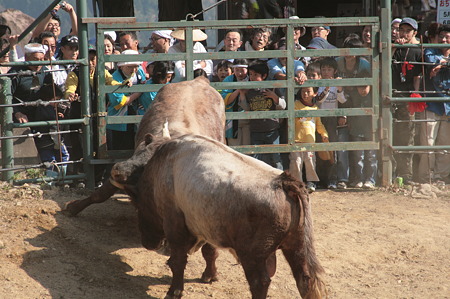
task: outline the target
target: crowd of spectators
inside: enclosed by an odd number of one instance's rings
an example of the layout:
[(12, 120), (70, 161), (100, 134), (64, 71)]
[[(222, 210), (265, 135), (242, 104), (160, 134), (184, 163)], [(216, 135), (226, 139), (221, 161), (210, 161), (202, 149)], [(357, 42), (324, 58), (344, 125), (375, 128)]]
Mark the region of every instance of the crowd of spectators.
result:
[[(339, 86), (301, 87), (308, 80), (355, 78), (371, 78), (371, 57), (349, 56), (338, 57), (295, 57), (293, 73), (296, 85), (295, 110), (305, 110), (355, 108), (368, 108), (379, 104), (372, 101), (372, 87), (368, 85), (352, 87)], [(253, 156), (278, 169), (289, 169), (293, 175), (306, 183), (309, 190), (314, 191), (317, 184), (330, 189), (360, 188), (373, 189), (379, 181), (378, 151), (372, 150), (338, 151), (257, 154)], [(0, 73), (33, 70), (33, 76), (15, 76), (12, 80), (12, 92), (16, 103), (20, 101), (70, 99), (70, 107), (62, 113), (59, 105), (51, 105), (43, 109), (26, 106), (14, 107), (14, 121), (24, 123), (31, 121), (81, 117), (81, 101), (78, 81), (79, 69), (74, 65), (27, 66), (8, 69), (0, 68)], [(97, 111), (96, 86), (96, 72), (104, 72), (106, 85), (167, 84), (186, 80), (186, 61), (143, 61), (139, 57), (139, 41), (135, 31), (105, 32), (104, 41), (105, 55), (117, 54), (136, 55), (136, 61), (108, 63), (101, 67), (97, 66), (97, 51), (93, 45), (89, 46), (91, 105), (93, 111)], [(436, 96), (446, 96), (450, 85), (450, 74), (447, 66), (450, 48), (427, 48), (423, 51), (418, 47), (393, 49), (392, 86), (399, 97), (422, 96), (421, 90), (434, 91)], [(394, 121), (393, 135), (394, 145), (450, 145), (449, 124), (450, 102), (430, 102), (421, 104), (396, 103), (392, 105)], [(23, 50), (25, 61), (61, 60), (73, 60), (78, 58), (79, 41), (77, 35), (76, 13), (71, 5), (58, 5), (33, 34), (33, 39)], [(295, 143), (374, 141), (375, 133), (371, 116), (325, 116), (295, 118)], [(193, 65), (194, 76), (205, 76), (214, 82), (237, 82), (287, 79), (287, 57), (277, 57), (270, 59), (258, 59), (194, 60)], [(404, 183), (425, 182), (449, 183), (450, 154), (416, 154), (399, 152), (394, 154), (394, 176), (402, 177)], [(228, 120), (226, 124), (226, 139), (229, 146), (242, 145), (287, 144), (287, 119), (271, 119)], [(286, 89), (281, 88), (219, 89), (228, 112), (283, 110), (287, 108)], [(286, 50), (287, 39), (269, 28), (258, 28), (248, 31), (229, 29), (215, 50), (228, 52), (245, 51), (259, 52), (268, 49)], [(106, 109), (108, 116), (142, 115), (148, 110), (158, 92), (127, 92), (126, 88), (119, 88), (117, 92), (108, 94)], [(35, 139), (42, 162), (61, 162), (82, 158), (80, 134), (72, 132), (68, 137)], [(150, 48), (153, 53), (178, 53), (186, 51), (185, 30), (158, 30), (151, 33)], [(136, 124), (107, 124), (107, 149), (116, 150), (133, 149)], [(312, 27), (310, 43), (305, 47), (298, 41), (308, 30), (301, 26), (294, 28), (294, 42), (296, 50), (311, 49), (336, 49), (328, 40), (331, 28), (327, 25)], [(392, 20), (392, 44), (417, 44), (418, 24), (413, 18), (405, 18)], [(366, 26), (358, 32), (349, 34), (340, 46), (344, 48), (372, 47), (371, 26)], [(450, 43), (450, 26), (433, 23), (429, 28), (427, 36), (430, 43)], [(61, 8), (69, 14), (72, 21), (72, 32), (60, 38), (60, 22), (57, 13)], [(208, 37), (202, 30), (194, 29), (192, 49), (194, 53), (208, 53), (203, 43)], [(11, 52), (0, 61), (19, 60), (16, 36), (1, 39), (1, 48), (11, 44)], [(49, 117), (49, 107), (55, 111), (55, 117)], [(83, 171), (74, 166), (70, 171), (75, 173)], [(52, 86), (54, 95), (50, 96), (48, 86)], [(69, 129), (80, 129), (81, 125), (73, 125)], [(417, 64), (426, 61), (429, 65)], [(98, 176), (99, 182), (104, 173)], [(32, 130), (44, 130), (38, 127)]]

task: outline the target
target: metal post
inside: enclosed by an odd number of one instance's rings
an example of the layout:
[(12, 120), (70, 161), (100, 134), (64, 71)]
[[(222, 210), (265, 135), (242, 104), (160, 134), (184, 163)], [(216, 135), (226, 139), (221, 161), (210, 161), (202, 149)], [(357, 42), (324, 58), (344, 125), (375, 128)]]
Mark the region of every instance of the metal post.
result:
[[(14, 168), (14, 160), (13, 139), (1, 139), (2, 159), (2, 168)], [(13, 136), (12, 126), (13, 118), (12, 120), (13, 111), (13, 107), (2, 107), (1, 110), (1, 136), (8, 137)], [(11, 86), (11, 82), (10, 78), (6, 77), (0, 77), (0, 85), (1, 89), (0, 96), (0, 104), (12, 104)], [(2, 173), (2, 180), (12, 183), (14, 171), (6, 171)]]
[[(392, 96), (392, 83), (390, 79), (392, 78), (391, 67), (392, 52), (391, 45), (391, 5), (391, 0), (381, 0), (381, 29), (380, 48), (382, 61), (381, 70), (381, 78), (388, 78), (388, 80), (383, 80), (383, 84), (381, 84), (381, 99), (383, 100)], [(382, 169), (382, 186), (389, 186), (392, 182), (392, 163), (391, 159), (392, 155), (393, 132), (391, 106), (390, 104), (383, 104), (382, 108), (381, 129), (380, 139), (381, 145)], [(387, 101), (381, 101), (384, 103)]]
[[(86, 184), (87, 188), (92, 189), (95, 187), (94, 168), (90, 161), (92, 158), (93, 149), (91, 139), (91, 119), (86, 123), (83, 129), (83, 146), (84, 168), (86, 175)], [(79, 41), (80, 57), (88, 59), (88, 31), (87, 24), (81, 22), (81, 20), (87, 16), (87, 4), (85, 0), (77, 0), (77, 8), (79, 35)], [(81, 89), (82, 107), (82, 117), (91, 116), (91, 102), (89, 88), (89, 66), (85, 65), (80, 65), (79, 81)]]

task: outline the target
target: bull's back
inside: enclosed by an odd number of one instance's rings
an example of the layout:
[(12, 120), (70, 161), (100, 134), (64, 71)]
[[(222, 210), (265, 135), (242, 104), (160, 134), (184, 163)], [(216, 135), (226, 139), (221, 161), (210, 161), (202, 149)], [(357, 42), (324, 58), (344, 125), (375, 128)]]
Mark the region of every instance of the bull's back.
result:
[(168, 84), (161, 88), (156, 98), (151, 107), (142, 118), (136, 137), (136, 144), (139, 144), (148, 132), (158, 137), (161, 133), (163, 125), (167, 119), (169, 126), (169, 131), (172, 138), (176, 138), (185, 134), (195, 134), (209, 137), (221, 142), (225, 141), (224, 133), (225, 119), (225, 107), (221, 95), (213, 88), (209, 84), (209, 80), (199, 77), (194, 80)]
[(147, 167), (143, 177), (154, 180), (156, 199), (162, 210), (176, 208), (181, 210), (185, 216), (186, 223), (192, 233), (199, 238), (221, 247), (234, 247), (233, 242), (241, 239), (239, 234), (246, 234), (241, 227), (246, 226), (250, 230), (271, 230), (273, 222), (288, 229), (290, 221), (290, 206), (286, 199), (284, 191), (273, 183), (282, 172), (262, 162), (239, 153), (213, 140), (199, 136), (183, 136), (157, 151)]

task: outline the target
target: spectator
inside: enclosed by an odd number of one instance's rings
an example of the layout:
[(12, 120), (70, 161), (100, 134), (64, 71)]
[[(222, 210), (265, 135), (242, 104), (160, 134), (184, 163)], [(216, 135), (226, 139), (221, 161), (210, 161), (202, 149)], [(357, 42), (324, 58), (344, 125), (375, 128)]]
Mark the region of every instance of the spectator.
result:
[(271, 32), (268, 28), (255, 28), (257, 29), (253, 29), (250, 36), (250, 40), (246, 42), (244, 46), (246, 52), (247, 51), (264, 51), (265, 48), (269, 45)]
[[(67, 162), (71, 159), (69, 153), (64, 143), (63, 136), (58, 134), (51, 134), (34, 137), (35, 144), (38, 151), (41, 162)], [(61, 109), (61, 106), (57, 103), (53, 103), (47, 106), (41, 105), (37, 107), (36, 106), (34, 120), (37, 121), (52, 121), (65, 118), (66, 109)], [(60, 100), (63, 96), (63, 92), (58, 87), (51, 84), (46, 84), (40, 88), (38, 94), (40, 99), (44, 101), (53, 101)], [(67, 165), (61, 165), (57, 166), (53, 165), (46, 168), (46, 177), (56, 177), (60, 174), (65, 175)], [(33, 133), (57, 133), (59, 129), (55, 124), (51, 126), (45, 126), (35, 127), (32, 129)]]
[[(377, 154), (375, 150), (355, 150), (350, 152), (350, 175), (352, 179), (350, 182), (350, 187), (372, 189), (375, 187), (377, 171)], [(349, 129), (350, 141), (355, 141), (359, 142), (364, 141), (372, 141), (372, 134), (373, 130), (370, 116), (349, 116), (347, 120)], [(367, 108), (372, 107), (372, 100), (371, 85), (365, 86), (357, 86), (356, 89), (351, 92), (347, 102), (342, 105), (342, 107), (353, 108)], [(370, 73), (364, 70), (360, 75), (363, 77), (370, 77)]]
[[(411, 62), (422, 62), (422, 54), (420, 48), (401, 48), (396, 50), (393, 56), (394, 63), (392, 65), (392, 86), (393, 90), (402, 91), (416, 91), (420, 90), (421, 72), (421, 66), (408, 63)], [(403, 121), (412, 119), (408, 110), (406, 103), (395, 103), (393, 116), (394, 120), (393, 129), (393, 146), (409, 146), (414, 145), (415, 128), (413, 122), (395, 122), (395, 120)], [(412, 154), (406, 153), (393, 154), (396, 162), (395, 173), (397, 177), (403, 177), (404, 184), (409, 184), (412, 180)], [(400, 24), (398, 44), (409, 44), (414, 43), (418, 28), (417, 22), (411, 18), (404, 18)], [(405, 96), (405, 93), (400, 93), (399, 96)]]
[[(153, 75), (151, 79), (147, 80), (146, 84), (166, 84), (170, 83), (173, 77), (174, 73), (174, 63), (171, 61), (157, 61), (153, 63), (154, 66), (153, 71)], [(154, 91), (150, 92), (145, 92), (139, 97), (137, 115), (144, 115), (156, 97), (158, 91)]]
[[(80, 98), (79, 72), (79, 68), (77, 67), (68, 74), (65, 84), (65, 98), (71, 100), (70, 115), (69, 113), (70, 119), (77, 119), (82, 118), (81, 101), (89, 100)], [(97, 113), (98, 111), (96, 91), (97, 81), (96, 71), (97, 61), (97, 52), (94, 46), (89, 45), (88, 49), (89, 67), (89, 89), (90, 97), (89, 97), (91, 109), (93, 113)], [(80, 160), (83, 156), (83, 152), (81, 136), (79, 133), (73, 132), (69, 134), (70, 140), (69, 152), (73, 160)], [(108, 70), (104, 70), (105, 74), (105, 83), (108, 85), (120, 85), (122, 84), (114, 80)], [(104, 168), (95, 166), (95, 172), (96, 182), (98, 183), (102, 180)], [(82, 172), (82, 164), (75, 163), (69, 170), (75, 174)], [(83, 127), (79, 124), (73, 124), (69, 126), (71, 130), (78, 130)], [(93, 118), (93, 127), (97, 128), (97, 118)], [(93, 130), (94, 134), (94, 140), (97, 140), (98, 130)], [(94, 142), (94, 151), (97, 151), (97, 144)]]
[[(250, 144), (250, 136), (249, 119), (242, 119), (240, 120), (226, 120), (226, 128), (225, 135), (228, 145), (232, 146), (239, 145), (246, 145)], [(248, 81), (248, 61), (245, 59), (234, 59), (233, 66), (233, 74), (225, 78), (222, 82), (241, 82)], [(240, 90), (225, 89), (220, 91), (221, 94), (224, 99), (226, 112), (235, 112), (242, 111), (239, 105), (239, 96)]]
[[(12, 67), (9, 71), (9, 73), (16, 73), (22, 71), (31, 71), (36, 73), (32, 76), (22, 76), (18, 75), (12, 77), (11, 88), (11, 92), (13, 96), (13, 103), (18, 103), (19, 101), (27, 102), (37, 100), (37, 93), (39, 89), (44, 83), (46, 75), (45, 70), (48, 69), (44, 66), (33, 66), (22, 66)], [(25, 61), (43, 61), (46, 51), (45, 47), (42, 44), (35, 43), (25, 45)], [(16, 106), (13, 108), (15, 121), (21, 123), (26, 123), (34, 120), (35, 111), (35, 107)]]
[(442, 26), (442, 24), (436, 22), (432, 22), (428, 27), (426, 33), (425, 31), (425, 35), (427, 38), (427, 42), (429, 43), (438, 44), (439, 42), (439, 31)]
[[(283, 97), (277, 94), (273, 90), (267, 89), (261, 89), (240, 89), (239, 98), (239, 104), (244, 110), (253, 111), (282, 110), (286, 108), (286, 103)], [(279, 144), (279, 119), (275, 118), (270, 119), (254, 119), (250, 120), (250, 127), (251, 143), (252, 145), (275, 144)], [(267, 64), (263, 61), (256, 61), (248, 67), (250, 81), (263, 81), (267, 79), (269, 71)], [(280, 153), (272, 153), (270, 154), (255, 154), (254, 157), (274, 167), (283, 170)]]
[[(182, 53), (186, 52), (185, 31), (183, 30), (176, 30), (171, 33), (172, 37), (179, 41), (169, 48), (169, 53)], [(205, 53), (207, 52), (203, 45), (199, 41), (207, 40), (207, 35), (200, 30), (194, 28), (193, 33), (193, 43), (194, 41), (193, 50), (194, 53)], [(178, 82), (186, 80), (186, 76), (185, 61), (175, 61), (175, 75), (172, 82)], [(204, 69), (208, 76), (208, 77), (212, 75), (213, 69), (213, 62), (210, 60), (194, 60), (193, 65), (193, 70), (200, 68)]]
[[(305, 165), (307, 185), (307, 189), (311, 192), (315, 192), (316, 187), (314, 183), (320, 181), (315, 170), (315, 156), (314, 152), (304, 151), (302, 152), (292, 152), (289, 154), (290, 164), (289, 170), (292, 175), (301, 181), (303, 181), (303, 177), (302, 166)], [(324, 142), (328, 142), (328, 134), (322, 122), (320, 117), (304, 117), (295, 119), (295, 143), (315, 143), (315, 137), (316, 131), (321, 135)], [(318, 108), (314, 103), (314, 99), (318, 93), (318, 87), (301, 87), (297, 95), (297, 99), (295, 102), (295, 110), (317, 110)]]
[[(112, 116), (137, 115), (137, 102), (142, 93), (137, 92), (131, 93), (122, 91), (110, 94), (109, 93), (108, 116)], [(111, 130), (113, 150), (119, 150), (134, 149), (135, 124), (107, 124), (107, 129)], [(118, 62), (117, 64), (119, 68), (113, 73), (113, 79), (121, 83), (125, 84), (129, 82), (133, 84), (142, 84), (146, 82), (145, 74), (141, 67), (142, 63), (141, 61), (137, 61), (133, 62)], [(140, 53), (133, 50), (125, 50), (120, 54), (127, 55), (136, 55)]]
[(151, 44), (154, 52), (159, 53), (168, 53), (169, 49), (172, 45), (173, 43), (173, 39), (171, 35), (172, 31), (173, 30), (156, 30), (158, 31), (153, 31), (150, 40), (151, 40)]
[[(0, 39), (0, 52), (9, 46), (9, 44), (8, 40), (4, 39)], [(4, 63), (8, 63), (10, 62), (9, 55), (10, 55), (8, 51), (4, 56), (0, 57), (0, 64)], [(11, 67), (0, 66), (0, 74), (4, 74), (8, 72), (10, 68)]]
[[(104, 54), (107, 55), (120, 54), (120, 52), (115, 50), (115, 39), (110, 35), (113, 33), (108, 33), (110, 34), (104, 34)], [(107, 70), (111, 73), (115, 71), (116, 69), (116, 64), (113, 62), (106, 62), (105, 65), (106, 70)]]
[(311, 28), (311, 33), (312, 39), (319, 37), (325, 40), (327, 40), (329, 33), (330, 35), (331, 30), (330, 26), (316, 26)]
[[(341, 56), (336, 59), (338, 67), (338, 77), (345, 78), (361, 78), (361, 74), (364, 72), (371, 73), (371, 66), (369, 62), (364, 58), (360, 56)], [(343, 48), (362, 48), (363, 44), (361, 40), (357, 34), (351, 34), (343, 41)], [(345, 87), (345, 91), (349, 92), (355, 89), (352, 87)]]
[(200, 76), (202, 76), (208, 79), (209, 79), (207, 73), (203, 70), (205, 69), (199, 68), (194, 70), (193, 77), (196, 78)]
[(372, 46), (371, 28), (371, 26), (369, 25), (365, 25), (367, 26), (364, 26), (361, 36), (362, 36), (363, 46), (364, 47), (371, 48)]
[[(273, 58), (268, 61), (269, 73), (268, 80), (286, 80), (287, 76), (286, 68), (287, 62), (287, 57), (281, 57), (279, 58)], [(298, 84), (302, 84), (307, 80), (306, 76), (304, 64), (298, 60), (294, 60), (294, 79)], [(279, 47), (279, 50), (286, 50), (286, 44), (282, 42)]]
[[(429, 121), (421, 123), (420, 132), (420, 144), (425, 146), (444, 145), (450, 145), (450, 100), (445, 102), (427, 102), (427, 106), (425, 112), (425, 118)], [(449, 48), (429, 49), (425, 50), (424, 54), (426, 62), (438, 64), (437, 66), (430, 66), (429, 78), (428, 79), (433, 90), (439, 92), (436, 96), (449, 98), (447, 92), (450, 88), (450, 70), (447, 66), (450, 49), (450, 45)], [(450, 183), (449, 175), (450, 173), (450, 155), (446, 154), (421, 154), (420, 157), (418, 177), (420, 182), (428, 182), (432, 181), (446, 183)], [(443, 24), (439, 29), (438, 40), (439, 44), (450, 44), (450, 25)]]
[(37, 42), (41, 43), (42, 45), (47, 46), (47, 51), (45, 55), (45, 60), (55, 60), (54, 56), (56, 51), (56, 36), (50, 31), (43, 31), (39, 36), (37, 40)]
[[(224, 39), (220, 42), (216, 48), (216, 51), (229, 51), (233, 52), (235, 51), (239, 51), (239, 49), (242, 45), (242, 32), (238, 29), (231, 29), (226, 32)], [(217, 69), (218, 64), (222, 62), (221, 60), (215, 60), (213, 61), (214, 67), (214, 72), (215, 76), (214, 76), (212, 81), (218, 81), (218, 80), (222, 81), (224, 79), (220, 80), (221, 79), (217, 78), (218, 74), (218, 67)], [(234, 59), (228, 59), (229, 62), (232, 63)]]
[[(77, 60), (79, 53), (79, 48), (78, 37), (73, 35), (67, 35), (61, 39), (59, 56), (56, 58), (59, 60)], [(52, 73), (54, 83), (64, 91), (65, 91), (65, 84), (68, 74), (76, 68), (76, 64), (70, 64), (68, 65), (56, 65), (52, 66), (53, 70), (59, 69), (61, 71), (53, 72)]]
[(51, 31), (55, 36), (57, 40), (57, 47), (54, 55), (59, 55), (60, 43), (62, 41), (58, 40), (61, 33), (61, 22), (57, 12), (61, 9), (65, 11), (69, 14), (71, 21), (72, 28), (69, 34), (74, 36), (78, 35), (78, 29), (77, 16), (75, 10), (72, 5), (64, 1), (59, 4), (55, 6), (55, 7), (49, 14), (49, 15), (40, 22), (35, 29), (32, 34), (32, 39), (36, 38), (44, 31)]
[(217, 66), (217, 81), (220, 82), (224, 81), (225, 78), (232, 75), (233, 73), (233, 67), (232, 69), (233, 63), (228, 60), (222, 60)]
[[(119, 33), (119, 37), (120, 51), (122, 52), (126, 50), (131, 50), (135, 51), (139, 53), (139, 41), (135, 32), (131, 31), (124, 31)], [(141, 69), (146, 75), (147, 80), (149, 77), (147, 73), (145, 73), (147, 68), (147, 62), (142, 62)]]
[(316, 80), (318, 80), (322, 78), (321, 76), (320, 69), (320, 63), (321, 62), (317, 61), (309, 64), (306, 69), (306, 73), (307, 79)]
[[(328, 188), (331, 189), (337, 189), (335, 188), (345, 189), (348, 182), (349, 169), (348, 168), (348, 151), (336, 151), (337, 156), (336, 163), (333, 164), (329, 170), (328, 183)], [(319, 96), (317, 100), (317, 103), (320, 109), (328, 109), (333, 110), (338, 108), (338, 103), (344, 103), (346, 100), (345, 95), (343, 91), (343, 87), (339, 86), (340, 87), (319, 87)], [(322, 121), (328, 133), (329, 139), (332, 142), (344, 142), (348, 141), (348, 131), (345, 117), (326, 117), (322, 119)], [(328, 57), (321, 60), (320, 63), (321, 79), (335, 79), (337, 72), (337, 64), (336, 60), (330, 57)]]
[(403, 19), (397, 18), (395, 18), (391, 23), (391, 41), (394, 45), (394, 43), (398, 43), (399, 35), (399, 26), (402, 20)]

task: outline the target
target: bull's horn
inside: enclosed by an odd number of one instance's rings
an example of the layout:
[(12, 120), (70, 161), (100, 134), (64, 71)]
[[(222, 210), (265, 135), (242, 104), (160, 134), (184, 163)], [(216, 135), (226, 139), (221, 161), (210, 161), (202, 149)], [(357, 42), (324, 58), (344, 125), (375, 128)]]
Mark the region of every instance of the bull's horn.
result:
[(169, 138), (170, 139), (169, 125), (167, 118), (165, 122), (165, 124), (164, 122), (162, 133), (163, 133), (163, 137)]

